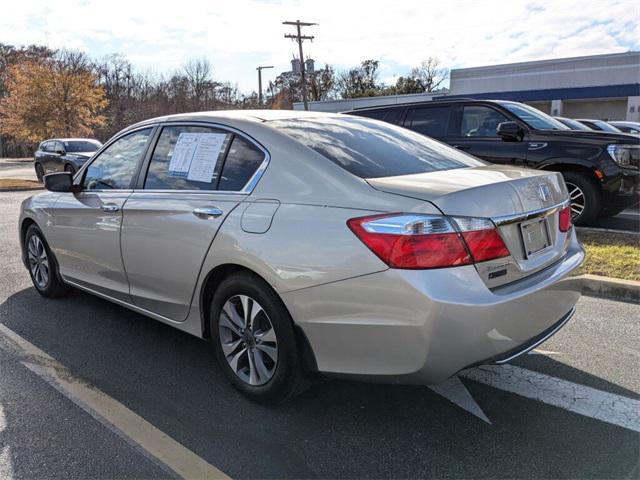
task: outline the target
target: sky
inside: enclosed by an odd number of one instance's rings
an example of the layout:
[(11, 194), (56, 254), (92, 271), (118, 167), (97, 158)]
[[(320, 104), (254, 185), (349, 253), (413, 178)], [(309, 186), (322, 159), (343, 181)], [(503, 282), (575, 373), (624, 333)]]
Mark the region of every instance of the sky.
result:
[(432, 1), (396, 0), (154, 0), (2, 0), (0, 20), (0, 42), (15, 45), (43, 44), (53, 48), (80, 49), (96, 59), (114, 53), (122, 53), (141, 71), (172, 72), (192, 58), (207, 58), (213, 66), (215, 80), (234, 82), (245, 94), (257, 89), (257, 65), (273, 65), (275, 69), (263, 71), (263, 85), (281, 72), (290, 70), (290, 60), (297, 51), (296, 43), (283, 37), (285, 33), (293, 33), (293, 27), (282, 25), (282, 21), (297, 20), (319, 23), (303, 30), (305, 34), (315, 36), (314, 42), (304, 42), (305, 55), (314, 59), (317, 65), (332, 64), (339, 72), (369, 58), (380, 60), (380, 80), (390, 83), (430, 56), (437, 57), (447, 69), (566, 57), (640, 50), (640, 2), (636, 0), (465, 0)]

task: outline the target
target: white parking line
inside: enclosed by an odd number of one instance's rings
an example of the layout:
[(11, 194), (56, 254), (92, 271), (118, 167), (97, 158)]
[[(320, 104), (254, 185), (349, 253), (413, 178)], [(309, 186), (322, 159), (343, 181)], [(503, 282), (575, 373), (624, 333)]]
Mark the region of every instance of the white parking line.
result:
[(488, 365), (463, 372), (461, 376), (475, 381), (528, 398), (561, 408), (582, 415), (638, 432), (640, 432), (640, 401), (619, 395), (603, 391), (512, 365)]
[[(94, 417), (109, 429), (120, 436), (164, 469), (183, 478), (229, 478), (224, 473), (201, 458), (116, 400), (72, 374), (69, 370), (47, 354), (5, 326), (0, 323), (0, 341), (0, 346), (18, 355), (22, 364), (42, 378), (77, 405)], [(0, 478), (2, 475), (3, 457), (8, 455), (7, 451), (0, 449)]]

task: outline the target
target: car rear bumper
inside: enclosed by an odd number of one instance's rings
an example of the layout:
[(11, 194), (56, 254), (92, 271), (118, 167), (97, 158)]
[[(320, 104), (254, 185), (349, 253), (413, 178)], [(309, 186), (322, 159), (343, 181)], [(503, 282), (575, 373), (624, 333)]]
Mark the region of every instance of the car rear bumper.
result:
[(570, 248), (561, 260), (529, 277), (495, 289), (488, 289), (473, 266), (431, 270), (390, 270), (287, 293), (282, 297), (297, 324), (304, 332), (313, 350), (319, 371), (339, 376), (359, 377), (364, 380), (418, 384), (437, 383), (472, 365), (508, 361), (536, 346), (560, 329), (568, 320), (580, 295), (580, 280), (569, 275), (583, 262), (584, 252), (573, 234)]

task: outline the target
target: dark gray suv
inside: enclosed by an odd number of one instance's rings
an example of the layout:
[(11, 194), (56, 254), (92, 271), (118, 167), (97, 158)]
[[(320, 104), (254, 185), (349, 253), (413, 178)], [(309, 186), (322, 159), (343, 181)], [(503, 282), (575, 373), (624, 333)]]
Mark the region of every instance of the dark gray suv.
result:
[(48, 173), (65, 171), (74, 174), (103, 144), (96, 139), (76, 138), (62, 138), (42, 141), (34, 155), (34, 166), (39, 182)]

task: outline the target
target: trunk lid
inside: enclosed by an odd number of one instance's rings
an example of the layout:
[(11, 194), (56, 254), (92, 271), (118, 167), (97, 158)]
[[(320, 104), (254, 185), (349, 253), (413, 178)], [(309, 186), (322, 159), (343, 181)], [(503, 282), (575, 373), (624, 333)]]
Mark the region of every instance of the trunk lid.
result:
[[(491, 218), (497, 226), (499, 232), (512, 256), (476, 264), (476, 268), (488, 287), (497, 287), (529, 275), (555, 262), (565, 254), (569, 244), (570, 235), (559, 231), (558, 206), (567, 200), (567, 191), (560, 173), (524, 169), (508, 166), (488, 165), (480, 167), (458, 169), (393, 177), (366, 179), (372, 187), (383, 192), (429, 201), (446, 215)], [(526, 251), (534, 242), (539, 249), (539, 242), (525, 241), (524, 237), (537, 232), (542, 235), (547, 246), (535, 251)]]

